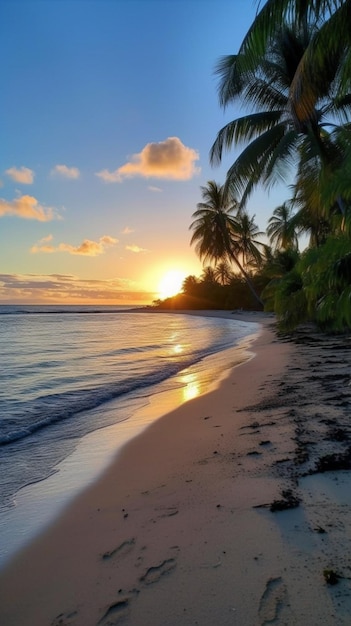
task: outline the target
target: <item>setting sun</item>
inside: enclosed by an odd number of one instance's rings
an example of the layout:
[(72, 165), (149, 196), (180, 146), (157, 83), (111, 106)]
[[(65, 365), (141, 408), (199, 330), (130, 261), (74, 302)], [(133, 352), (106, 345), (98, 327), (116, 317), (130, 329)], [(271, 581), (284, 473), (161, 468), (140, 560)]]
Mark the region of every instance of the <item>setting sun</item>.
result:
[(177, 270), (170, 270), (163, 276), (158, 285), (158, 292), (160, 299), (164, 299), (175, 295), (181, 291), (182, 285), (186, 275), (184, 272)]

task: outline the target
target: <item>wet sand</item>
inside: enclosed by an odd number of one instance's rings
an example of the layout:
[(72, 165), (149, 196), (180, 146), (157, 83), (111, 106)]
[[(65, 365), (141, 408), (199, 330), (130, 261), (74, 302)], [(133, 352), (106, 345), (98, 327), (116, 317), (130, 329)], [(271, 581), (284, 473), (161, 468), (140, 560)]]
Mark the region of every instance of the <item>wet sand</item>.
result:
[(262, 332), (253, 346), (256, 357), (232, 370), (217, 390), (190, 401), (160, 419), (126, 446), (100, 480), (78, 497), (58, 521), (16, 557), (0, 575), (0, 623), (9, 626), (110, 626), (124, 624), (132, 626), (235, 625), (239, 626), (294, 625), (349, 625), (351, 612), (351, 435), (350, 337), (323, 337), (304, 327), (293, 341), (277, 337), (271, 316), (228, 312), (224, 315), (262, 323)]

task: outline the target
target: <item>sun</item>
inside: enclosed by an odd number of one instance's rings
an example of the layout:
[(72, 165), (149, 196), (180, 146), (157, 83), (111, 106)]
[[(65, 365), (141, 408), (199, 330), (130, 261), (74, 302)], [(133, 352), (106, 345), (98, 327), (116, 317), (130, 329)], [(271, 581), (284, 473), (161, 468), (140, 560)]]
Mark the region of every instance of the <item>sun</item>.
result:
[(164, 299), (178, 294), (181, 290), (183, 282), (186, 276), (185, 272), (178, 270), (169, 270), (164, 274), (159, 283), (157, 291), (160, 299)]

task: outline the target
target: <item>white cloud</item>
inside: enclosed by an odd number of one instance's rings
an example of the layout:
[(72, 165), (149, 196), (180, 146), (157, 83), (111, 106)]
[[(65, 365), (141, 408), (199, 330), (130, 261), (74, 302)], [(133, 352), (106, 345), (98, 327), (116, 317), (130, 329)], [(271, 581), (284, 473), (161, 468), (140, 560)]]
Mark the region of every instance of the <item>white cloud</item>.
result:
[(62, 176), (62, 177), (70, 179), (78, 179), (80, 175), (80, 170), (76, 167), (69, 167), (66, 165), (62, 164), (58, 164), (51, 170), (51, 174), (56, 175)]
[(14, 167), (7, 169), (5, 173), (14, 181), (18, 183), (27, 184), (32, 184), (34, 180), (34, 171), (26, 167), (23, 166), (19, 168)]
[(122, 232), (123, 235), (127, 235), (133, 233), (134, 231), (134, 230), (130, 228), (128, 226), (124, 228)]
[(148, 190), (154, 192), (162, 192), (162, 189), (158, 187), (154, 186), (148, 186)]
[(110, 236), (107, 235), (102, 237), (101, 236), (100, 241), (101, 243), (106, 246), (114, 245), (114, 244), (118, 243), (118, 240)]
[(115, 172), (110, 172), (106, 169), (99, 171), (98, 173), (97, 171), (95, 175), (103, 180), (104, 182), (109, 183), (121, 182), (121, 178), (118, 173), (118, 170), (115, 170)]
[(61, 243), (56, 246), (48, 243), (53, 240), (50, 234), (49, 236), (45, 237), (35, 244), (30, 250), (33, 253), (43, 253), (66, 252), (73, 255), (92, 256), (97, 256), (103, 254), (106, 250), (108, 248), (118, 243), (118, 240), (110, 236), (106, 236), (100, 237), (99, 241), (93, 241), (86, 238), (80, 245), (76, 246), (65, 243)]
[(23, 195), (20, 197), (11, 201), (0, 198), (0, 217), (5, 216), (14, 216), (26, 219), (34, 219), (43, 222), (50, 221), (54, 219), (60, 219), (60, 217), (56, 210), (50, 207), (45, 207), (39, 204), (38, 200), (35, 197), (27, 195)]
[(178, 137), (170, 137), (158, 143), (150, 143), (145, 146), (140, 153), (133, 155), (130, 161), (119, 168), (112, 172), (106, 169), (95, 174), (103, 180), (108, 183), (122, 182), (124, 178), (139, 176), (147, 178), (151, 177), (156, 178), (172, 180), (188, 180), (200, 172), (200, 168), (195, 167), (195, 162), (199, 160), (199, 155), (197, 151), (184, 145)]
[(149, 252), (148, 250), (140, 247), (136, 245), (129, 245), (131, 246), (126, 246), (125, 249), (134, 253)]

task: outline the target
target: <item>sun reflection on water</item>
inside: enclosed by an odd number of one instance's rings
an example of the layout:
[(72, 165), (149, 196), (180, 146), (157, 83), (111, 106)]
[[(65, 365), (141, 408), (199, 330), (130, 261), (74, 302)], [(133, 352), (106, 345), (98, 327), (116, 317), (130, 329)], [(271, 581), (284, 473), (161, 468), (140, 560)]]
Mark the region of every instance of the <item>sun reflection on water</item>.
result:
[(200, 388), (199, 381), (195, 372), (190, 374), (182, 374), (181, 381), (186, 385), (183, 389), (183, 400), (186, 401), (190, 400), (200, 395)]

